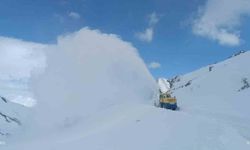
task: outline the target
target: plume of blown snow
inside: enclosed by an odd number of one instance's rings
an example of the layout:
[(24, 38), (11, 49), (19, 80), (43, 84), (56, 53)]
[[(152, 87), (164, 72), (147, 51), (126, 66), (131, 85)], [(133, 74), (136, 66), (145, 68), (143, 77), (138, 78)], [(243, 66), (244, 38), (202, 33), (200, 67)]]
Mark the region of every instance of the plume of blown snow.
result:
[(42, 128), (49, 129), (72, 126), (84, 120), (84, 117), (88, 116), (98, 111), (109, 108), (114, 105), (119, 105), (125, 103), (153, 103), (152, 98), (154, 93), (157, 89), (157, 86), (154, 80), (143, 61), (138, 54), (136, 49), (129, 43), (122, 40), (116, 35), (103, 33), (97, 30), (92, 30), (88, 28), (84, 28), (79, 31), (59, 37), (57, 44), (52, 46), (46, 51), (47, 59), (47, 67), (43, 73), (33, 79), (32, 85), (35, 97), (38, 100), (37, 109), (38, 116), (36, 122)]

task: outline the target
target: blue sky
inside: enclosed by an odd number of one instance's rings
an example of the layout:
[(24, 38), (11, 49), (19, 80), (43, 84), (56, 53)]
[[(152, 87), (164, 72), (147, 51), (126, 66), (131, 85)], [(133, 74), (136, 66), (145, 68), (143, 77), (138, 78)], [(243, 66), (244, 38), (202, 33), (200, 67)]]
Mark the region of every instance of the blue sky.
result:
[(250, 13), (250, 3), (244, 0), (223, 0), (219, 1), (213, 0), (188, 0), (190, 1), (177, 0), (96, 0), (1, 0), (0, 5), (0, 36), (4, 36), (22, 39), (24, 40), (43, 43), (55, 43), (57, 36), (78, 30), (83, 27), (87, 26), (93, 29), (98, 29), (104, 32), (117, 34), (124, 40), (130, 42), (138, 49), (139, 53), (144, 60), (146, 64), (155, 63), (151, 64), (150, 70), (155, 77), (168, 77), (189, 72), (204, 66), (224, 59), (236, 52), (240, 50), (249, 50), (250, 30), (249, 28), (250, 20), (248, 16)]

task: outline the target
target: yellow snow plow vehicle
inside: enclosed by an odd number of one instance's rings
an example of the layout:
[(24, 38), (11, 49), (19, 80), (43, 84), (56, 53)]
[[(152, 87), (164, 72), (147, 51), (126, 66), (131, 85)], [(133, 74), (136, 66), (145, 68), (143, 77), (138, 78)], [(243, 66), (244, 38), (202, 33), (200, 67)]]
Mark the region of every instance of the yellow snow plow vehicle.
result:
[(175, 97), (171, 97), (171, 95), (166, 92), (167, 93), (160, 93), (160, 107), (163, 108), (174, 110), (178, 109), (177, 108), (177, 101)]

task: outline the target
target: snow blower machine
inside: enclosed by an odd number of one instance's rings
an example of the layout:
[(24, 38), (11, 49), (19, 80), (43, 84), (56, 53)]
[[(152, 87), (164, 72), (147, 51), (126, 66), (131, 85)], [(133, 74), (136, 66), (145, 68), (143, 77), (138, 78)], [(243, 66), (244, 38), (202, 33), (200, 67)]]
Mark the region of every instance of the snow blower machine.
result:
[(160, 107), (163, 108), (167, 109), (176, 110), (178, 109), (177, 104), (177, 102), (176, 97), (171, 97), (171, 95), (167, 92), (163, 93), (160, 93)]

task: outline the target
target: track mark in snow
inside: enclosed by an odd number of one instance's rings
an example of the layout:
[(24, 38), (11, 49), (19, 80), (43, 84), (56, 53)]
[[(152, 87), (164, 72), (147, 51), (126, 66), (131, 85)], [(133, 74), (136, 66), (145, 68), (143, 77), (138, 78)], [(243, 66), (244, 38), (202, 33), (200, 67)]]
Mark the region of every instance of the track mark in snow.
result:
[(199, 116), (216, 121), (225, 125), (230, 126), (237, 130), (240, 135), (248, 141), (248, 142), (250, 146), (250, 120), (247, 120), (249, 119), (234, 116), (221, 113), (215, 112), (214, 113), (203, 110), (194, 109), (190, 110), (188, 109), (184, 109), (186, 110), (181, 110), (184, 112), (188, 114)]
[[(77, 136), (66, 138), (61, 139), (55, 143), (61, 144), (62, 143), (69, 143), (74, 141), (78, 141), (89, 136), (101, 133), (113, 128), (113, 127), (118, 126), (124, 125), (124, 123), (133, 122), (134, 120), (137, 124), (138, 123), (142, 121), (141, 117), (147, 115), (145, 114), (149, 114), (154, 107), (146, 105), (126, 105), (122, 106), (122, 107), (118, 105), (119, 106), (115, 106), (111, 109), (102, 111), (94, 115), (90, 118), (85, 121), (91, 125), (87, 126), (86, 125), (86, 130), (81, 132), (83, 133)], [(139, 122), (136, 120), (140, 120)]]

